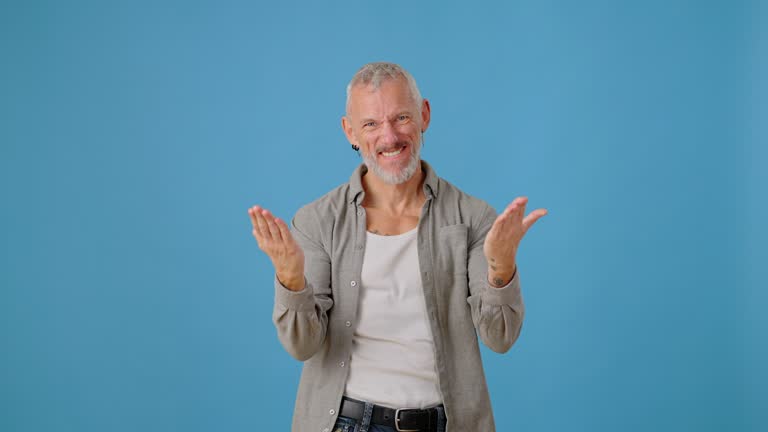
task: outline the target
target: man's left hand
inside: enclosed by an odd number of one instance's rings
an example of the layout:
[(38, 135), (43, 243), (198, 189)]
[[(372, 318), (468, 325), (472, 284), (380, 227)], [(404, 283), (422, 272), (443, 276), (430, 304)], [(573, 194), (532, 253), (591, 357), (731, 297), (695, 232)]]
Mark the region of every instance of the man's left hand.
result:
[(516, 255), (519, 244), (526, 232), (538, 219), (547, 214), (547, 209), (537, 209), (524, 217), (526, 205), (528, 201), (527, 197), (518, 197), (497, 217), (487, 235), (484, 244), (484, 252), (489, 265), (488, 272), (488, 278), (491, 285), (499, 288), (505, 286), (514, 276), (516, 269)]

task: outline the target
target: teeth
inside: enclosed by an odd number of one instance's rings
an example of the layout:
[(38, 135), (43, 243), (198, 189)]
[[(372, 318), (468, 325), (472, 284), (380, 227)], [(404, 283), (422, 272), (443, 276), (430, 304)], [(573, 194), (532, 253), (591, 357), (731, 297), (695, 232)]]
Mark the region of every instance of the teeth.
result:
[(382, 156), (383, 155), (386, 157), (391, 157), (399, 154), (402, 150), (402, 148), (392, 152), (382, 152)]

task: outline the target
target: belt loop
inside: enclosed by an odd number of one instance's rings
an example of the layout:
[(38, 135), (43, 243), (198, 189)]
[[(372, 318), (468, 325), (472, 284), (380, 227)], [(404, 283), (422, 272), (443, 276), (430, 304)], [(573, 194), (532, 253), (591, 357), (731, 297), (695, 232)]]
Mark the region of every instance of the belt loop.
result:
[(361, 420), (361, 428), (359, 432), (368, 432), (371, 422), (374, 404), (366, 401), (363, 416)]

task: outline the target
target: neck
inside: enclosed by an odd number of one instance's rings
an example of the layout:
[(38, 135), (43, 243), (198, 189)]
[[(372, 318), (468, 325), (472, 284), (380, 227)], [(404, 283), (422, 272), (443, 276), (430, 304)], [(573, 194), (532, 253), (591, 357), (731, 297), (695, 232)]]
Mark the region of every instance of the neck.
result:
[(424, 194), (422, 185), (425, 178), (425, 175), (420, 165), (419, 168), (409, 180), (400, 184), (395, 185), (386, 183), (383, 181), (370, 170), (362, 177), (362, 185), (365, 192), (365, 197), (363, 203), (364, 207), (376, 208), (385, 211), (394, 215), (401, 215), (414, 208), (420, 208), (426, 198)]

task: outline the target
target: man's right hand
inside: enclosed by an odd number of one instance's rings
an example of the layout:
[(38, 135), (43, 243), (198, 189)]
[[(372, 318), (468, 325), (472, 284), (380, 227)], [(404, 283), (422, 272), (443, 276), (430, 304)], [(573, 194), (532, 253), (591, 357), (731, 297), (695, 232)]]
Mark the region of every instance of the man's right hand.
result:
[(257, 241), (259, 248), (269, 256), (275, 269), (278, 280), (287, 288), (293, 291), (300, 291), (304, 289), (304, 253), (291, 234), (287, 224), (282, 220), (273, 216), (269, 211), (258, 206), (254, 206), (248, 210), (253, 226), (253, 234)]

